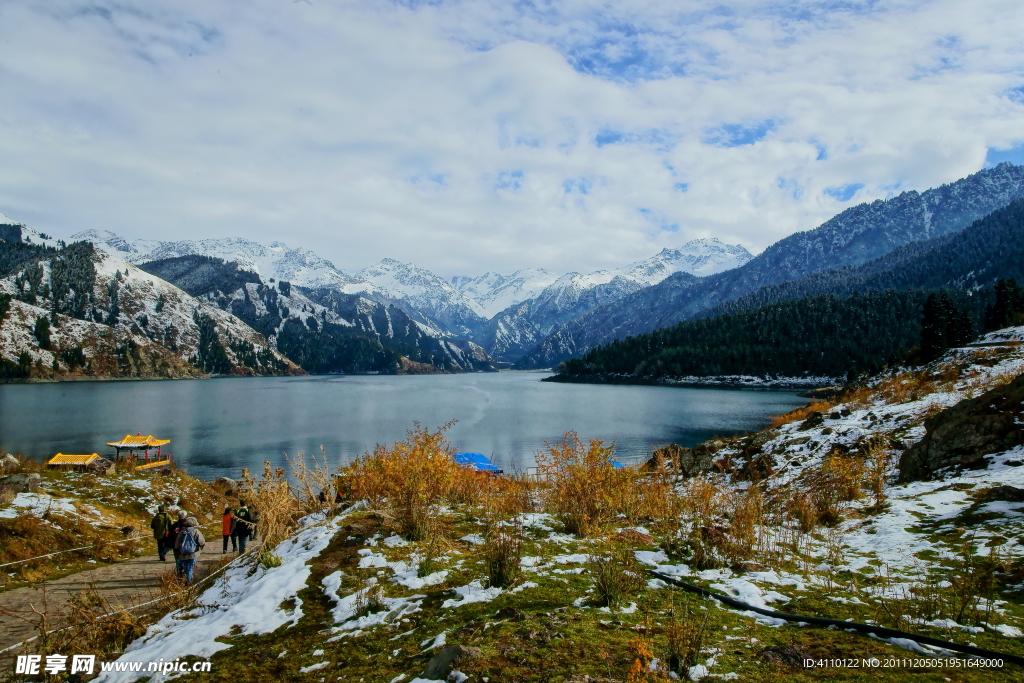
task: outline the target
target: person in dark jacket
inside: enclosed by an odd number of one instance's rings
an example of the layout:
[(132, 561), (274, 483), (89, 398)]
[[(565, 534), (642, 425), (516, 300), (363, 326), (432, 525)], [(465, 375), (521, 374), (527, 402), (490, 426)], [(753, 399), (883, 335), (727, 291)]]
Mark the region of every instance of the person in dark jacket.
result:
[(234, 512), (230, 507), (226, 507), (222, 517), (222, 539), (223, 543), (222, 550), (222, 554), (227, 552), (229, 538), (231, 542), (232, 551), (237, 552), (237, 537), (233, 535), (236, 520)]
[[(173, 550), (174, 558), (176, 562), (180, 559), (177, 547), (177, 540), (179, 533), (186, 527), (187, 512), (183, 510), (178, 510), (177, 515), (178, 519), (171, 526), (168, 540)], [(180, 575), (180, 566), (177, 566), (179, 573)]]
[(196, 560), (205, 544), (205, 539), (199, 527), (196, 517), (187, 517), (185, 525), (176, 537), (175, 546), (179, 574), (185, 577), (186, 582), (192, 583)]
[(253, 525), (253, 520), (249, 509), (246, 505), (244, 500), (239, 500), (240, 506), (235, 513), (235, 525), (231, 535), (237, 539), (239, 553), (244, 553), (249, 539), (250, 529)]
[(171, 516), (167, 514), (163, 505), (159, 505), (157, 514), (154, 517), (150, 525), (157, 544), (157, 548), (160, 561), (166, 561), (166, 552), (172, 548), (171, 535), (171, 529), (173, 522)]

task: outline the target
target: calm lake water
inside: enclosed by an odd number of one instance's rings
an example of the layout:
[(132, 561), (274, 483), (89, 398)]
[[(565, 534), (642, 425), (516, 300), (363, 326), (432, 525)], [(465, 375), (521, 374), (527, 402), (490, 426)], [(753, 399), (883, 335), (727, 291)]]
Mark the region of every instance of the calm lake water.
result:
[(196, 477), (237, 476), (242, 466), (260, 470), (265, 459), (282, 465), (283, 453), (316, 452), (321, 445), (332, 462), (338, 463), (359, 455), (379, 443), (391, 443), (402, 438), (415, 421), (432, 428), (454, 419), (458, 421), (447, 434), (458, 450), (483, 452), (506, 470), (532, 465), (534, 452), (573, 429), (583, 438), (617, 442), (617, 458), (628, 463), (647, 457), (652, 447), (672, 442), (690, 446), (717, 435), (760, 429), (772, 416), (806, 402), (789, 392), (540, 383), (545, 373), (504, 372), (455, 375), (403, 376), (332, 376), (161, 381), (87, 382), (0, 386), (0, 449), (40, 457), (57, 453), (112, 453), (105, 443), (136, 432), (173, 440), (168, 448), (177, 462)]

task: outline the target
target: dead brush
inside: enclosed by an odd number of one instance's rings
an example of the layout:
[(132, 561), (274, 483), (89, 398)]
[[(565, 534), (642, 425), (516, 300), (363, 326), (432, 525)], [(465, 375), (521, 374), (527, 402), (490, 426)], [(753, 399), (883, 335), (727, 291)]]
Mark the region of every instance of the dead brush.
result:
[(879, 571), (871, 591), (877, 619), (898, 629), (906, 629), (933, 619), (950, 619), (960, 624), (991, 624), (999, 586), (997, 572), (1006, 567), (998, 548), (992, 548), (988, 556), (975, 555), (973, 539), (966, 539), (959, 546), (957, 555), (950, 564), (937, 570), (915, 572), (924, 579), (911, 582), (901, 581), (894, 578), (888, 566)]
[(710, 611), (699, 612), (695, 615), (691, 613), (688, 597), (680, 610), (673, 605), (668, 612), (668, 622), (665, 629), (667, 642), (666, 660), (669, 670), (684, 679), (688, 677), (689, 669), (700, 662), (702, 652), (709, 635), (708, 623)]
[(305, 452), (301, 451), (294, 457), (289, 457), (287, 452), (284, 457), (291, 471), (293, 495), (304, 514), (309, 514), (321, 511), (325, 505), (324, 497), (328, 503), (334, 499), (332, 490), (333, 478), (322, 446), (320, 446), (320, 456), (314, 455), (309, 458), (309, 465)]
[[(410, 541), (424, 540), (431, 532), (430, 519), (436, 515), (436, 506), (452, 497), (457, 482), (467, 475), (467, 470), (453, 460), (454, 449), (443, 435), (450, 423), (434, 431), (415, 425), (414, 429), (407, 432), (407, 438), (389, 447), (380, 445), (344, 468), (343, 473), (349, 480), (355, 497), (368, 500), (371, 505), (386, 507), (398, 523), (400, 534)], [(473, 481), (482, 482), (474, 477)]]
[(521, 576), (521, 564), (523, 538), (521, 525), (517, 523), (493, 526), (487, 534), (482, 550), (488, 573), (488, 587), (508, 588)]
[(364, 582), (364, 588), (358, 591), (355, 595), (354, 608), (356, 617), (362, 617), (386, 609), (383, 588), (376, 578), (371, 577)]
[(269, 550), (288, 537), (295, 527), (296, 519), (300, 511), (288, 482), (283, 468), (273, 468), (269, 461), (265, 461), (262, 477), (258, 480), (254, 479), (247, 468), (242, 470), (242, 489), (258, 513), (257, 530), (265, 549)]
[(774, 429), (793, 422), (802, 421), (808, 418), (812, 412), (816, 412), (827, 413), (836, 404), (832, 402), (815, 400), (805, 406), (797, 408), (786, 413), (772, 417), (769, 428)]
[(819, 467), (806, 470), (789, 490), (791, 494), (788, 503), (790, 518), (797, 520), (802, 531), (808, 532), (818, 525), (833, 526), (840, 522), (847, 503), (863, 497), (863, 486), (866, 470), (865, 459), (856, 455), (832, 454), (825, 457)]
[(51, 634), (50, 649), (54, 652), (85, 652), (98, 655), (99, 659), (114, 658), (120, 655), (129, 644), (144, 634), (150, 621), (142, 610), (128, 609), (134, 605), (114, 604), (90, 586), (85, 590), (70, 597), (67, 604), (66, 629)]
[(546, 445), (546, 449), (537, 453), (536, 460), (541, 476), (547, 487), (545, 493), (545, 508), (560, 521), (567, 533), (584, 536), (594, 533), (621, 513), (632, 508), (634, 499), (640, 495), (639, 474), (634, 468), (614, 467), (612, 457), (615, 445), (606, 446), (600, 440), (592, 440), (585, 445), (574, 432), (567, 432), (561, 441)]
[(627, 548), (618, 547), (611, 550), (607, 556), (591, 555), (587, 562), (587, 571), (593, 577), (596, 600), (599, 605), (611, 608), (619, 606), (623, 600), (641, 590), (646, 584), (644, 571), (637, 563), (632, 552)]

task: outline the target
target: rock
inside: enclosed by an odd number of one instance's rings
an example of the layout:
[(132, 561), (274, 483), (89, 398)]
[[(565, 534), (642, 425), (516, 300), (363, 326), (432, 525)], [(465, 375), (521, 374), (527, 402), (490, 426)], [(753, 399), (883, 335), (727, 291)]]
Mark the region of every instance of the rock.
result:
[(730, 568), (733, 572), (742, 573), (758, 571), (763, 571), (767, 568), (759, 563), (752, 561), (743, 561), (732, 564)]
[(26, 492), (35, 492), (39, 490), (41, 479), (39, 473), (21, 473), (10, 475), (0, 478), (0, 486), (13, 490), (17, 493)]
[(238, 489), (238, 483), (233, 479), (226, 477), (219, 477), (213, 481), (212, 485), (214, 489), (226, 496), (233, 497)]
[(138, 538), (139, 533), (136, 527), (132, 526), (125, 526), (120, 529), (120, 533), (127, 538)]
[(656, 468), (659, 457), (668, 469), (672, 470), (685, 477), (691, 477), (712, 470), (712, 457), (720, 448), (714, 448), (716, 441), (709, 444), (700, 444), (691, 449), (674, 444), (670, 444), (654, 451), (653, 457), (648, 461), (647, 466), (652, 469)]
[(84, 467), (84, 471), (88, 473), (106, 475), (113, 474), (116, 470), (116, 464), (113, 462), (103, 458), (98, 458)]
[(642, 533), (633, 529), (625, 529), (617, 533), (617, 537), (621, 540), (630, 543), (646, 545), (650, 545), (654, 543), (654, 538), (647, 534)]
[(9, 473), (20, 469), (21, 465), (17, 458), (10, 454), (5, 454), (0, 460), (0, 472)]
[(822, 425), (825, 419), (825, 415), (819, 411), (811, 411), (809, 415), (801, 424), (798, 428), (798, 431), (802, 431), (815, 428)]
[(987, 491), (977, 498), (977, 502), (984, 503), (999, 501), (1012, 502), (1024, 502), (1024, 489), (1006, 485), (1001, 485), (993, 488)]
[(1010, 383), (993, 389), (973, 399), (966, 399), (926, 420), (925, 424), (926, 434), (919, 442), (903, 453), (899, 463), (899, 482), (933, 479), (939, 471), (949, 468), (959, 469), (978, 469), (989, 464), (986, 456), (1024, 444), (1024, 429), (1021, 424), (1024, 413), (1024, 374)]
[(479, 648), (457, 645), (444, 648), (428, 662), (427, 666), (422, 675), (423, 678), (434, 680), (445, 680), (451, 671), (453, 663), (461, 660), (479, 657), (481, 653)]
[(498, 619), (508, 619), (517, 622), (523, 622), (526, 618), (526, 614), (517, 609), (510, 607), (499, 609), (495, 616)]
[(803, 668), (804, 660), (810, 658), (810, 653), (805, 649), (797, 645), (777, 645), (765, 648), (759, 653), (760, 658), (768, 662), (779, 664), (784, 664), (792, 667)]

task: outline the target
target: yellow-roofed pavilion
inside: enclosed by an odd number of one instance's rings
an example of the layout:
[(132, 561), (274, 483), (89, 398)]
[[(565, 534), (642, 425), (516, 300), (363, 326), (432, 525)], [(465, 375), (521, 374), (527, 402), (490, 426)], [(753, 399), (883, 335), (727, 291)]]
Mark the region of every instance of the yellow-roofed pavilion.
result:
[[(171, 457), (162, 453), (162, 447), (171, 441), (158, 439), (150, 435), (144, 436), (140, 434), (132, 435), (128, 434), (120, 441), (106, 443), (116, 451), (115, 460), (121, 460), (123, 450), (128, 452), (127, 459), (131, 460), (138, 459), (134, 452), (139, 451), (144, 452), (143, 460), (147, 463), (141, 467), (151, 467), (168, 463)], [(151, 460), (150, 451), (156, 449), (155, 458)]]

